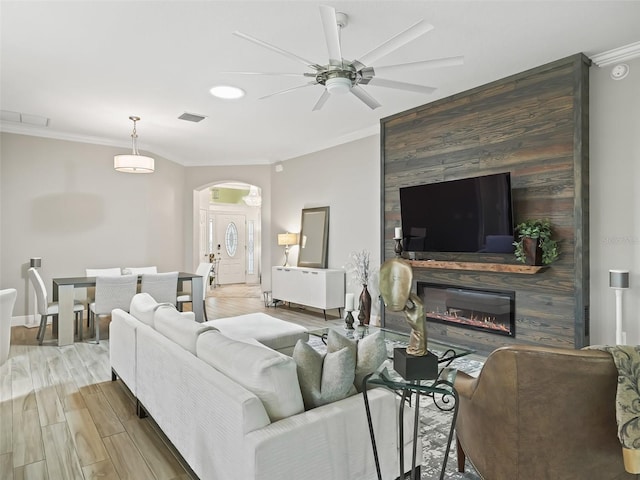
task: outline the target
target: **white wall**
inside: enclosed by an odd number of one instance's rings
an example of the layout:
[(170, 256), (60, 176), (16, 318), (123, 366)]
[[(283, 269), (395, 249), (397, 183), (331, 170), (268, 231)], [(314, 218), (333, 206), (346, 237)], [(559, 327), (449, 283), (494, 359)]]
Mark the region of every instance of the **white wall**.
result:
[(627, 62), (631, 71), (625, 79), (617, 81), (610, 78), (611, 67), (601, 68), (592, 65), (590, 72), (590, 191), (591, 297), (591, 338), (593, 344), (615, 343), (615, 293), (609, 288), (608, 269), (630, 269), (630, 289), (623, 294), (624, 322), (628, 344), (640, 344), (640, 296), (640, 151), (640, 58)]
[[(263, 194), (263, 285), (270, 289), (270, 268), (283, 262), (283, 247), (277, 247), (277, 234), (287, 231), (299, 232), (302, 207), (330, 206), (329, 267), (345, 267), (351, 251), (365, 249), (371, 251), (372, 265), (379, 266), (380, 218), (380, 168), (379, 135), (283, 162), (283, 172), (276, 173), (273, 166), (205, 167), (183, 168), (157, 157), (158, 171), (150, 176), (118, 174), (111, 169), (112, 155), (120, 151), (107, 147), (3, 134), (0, 161), (1, 208), (0, 213), (0, 288), (17, 287), (19, 294), (15, 315), (25, 314), (26, 266), (31, 256), (42, 256), (47, 285), (52, 275), (80, 275), (84, 268), (137, 263), (155, 263), (161, 268), (187, 268), (195, 262), (193, 226), (198, 214), (198, 199), (193, 192), (211, 184), (234, 180), (260, 186)], [(608, 269), (625, 267), (631, 271), (631, 288), (624, 293), (625, 327), (629, 343), (640, 344), (640, 321), (636, 313), (640, 306), (640, 195), (637, 188), (640, 166), (640, 59), (628, 62), (632, 70), (627, 78), (618, 82), (609, 78), (610, 68), (590, 68), (590, 186), (591, 338), (593, 344), (614, 342), (614, 294), (608, 286)], [(348, 279), (347, 291), (358, 294), (361, 288)], [(290, 264), (297, 262), (297, 248), (291, 249)], [(117, 234), (127, 231), (126, 237)]]
[[(281, 265), (284, 259), (284, 247), (277, 246), (277, 233), (300, 232), (301, 212), (303, 208), (330, 206), (328, 268), (345, 268), (350, 261), (350, 252), (366, 249), (371, 253), (371, 266), (380, 267), (380, 167), (379, 136), (375, 135), (353, 142), (282, 162), (283, 172), (272, 171), (272, 231), (269, 240), (274, 265)], [(347, 292), (356, 293), (356, 299), (362, 288), (347, 275)], [(289, 263), (296, 266), (299, 252), (297, 246), (290, 249)], [(378, 293), (371, 284), (370, 292), (373, 299), (377, 298)]]
[(13, 316), (21, 316), (30, 313), (27, 308), (27, 271), (30, 257), (42, 256), (41, 273), (50, 294), (53, 277), (83, 276), (85, 268), (157, 265), (160, 271), (183, 270), (184, 239), (182, 210), (184, 195), (183, 185), (184, 167), (156, 156), (156, 172), (148, 175), (119, 173), (113, 170), (113, 156), (123, 149), (4, 133), (1, 137), (1, 207), (0, 288), (16, 287), (19, 292)]

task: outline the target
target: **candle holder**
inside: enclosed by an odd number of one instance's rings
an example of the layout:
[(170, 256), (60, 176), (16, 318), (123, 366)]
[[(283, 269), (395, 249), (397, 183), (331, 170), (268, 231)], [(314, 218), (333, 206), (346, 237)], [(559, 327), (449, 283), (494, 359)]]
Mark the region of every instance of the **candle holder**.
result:
[(352, 311), (347, 311), (347, 314), (345, 318), (345, 329), (349, 330), (353, 330), (354, 328), (353, 323), (354, 325), (354, 318), (351, 312)]
[(402, 244), (402, 238), (400, 237), (396, 237), (394, 238), (395, 244), (394, 251), (397, 257), (401, 257), (403, 249)]

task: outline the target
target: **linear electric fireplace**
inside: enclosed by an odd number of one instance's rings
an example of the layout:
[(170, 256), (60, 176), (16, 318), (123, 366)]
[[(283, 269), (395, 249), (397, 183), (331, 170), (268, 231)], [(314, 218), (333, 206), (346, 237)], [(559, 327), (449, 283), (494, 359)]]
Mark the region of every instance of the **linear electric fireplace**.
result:
[(427, 321), (431, 321), (503, 335), (515, 337), (515, 291), (503, 291), (487, 290), (449, 285), (417, 282), (417, 295), (422, 299)]

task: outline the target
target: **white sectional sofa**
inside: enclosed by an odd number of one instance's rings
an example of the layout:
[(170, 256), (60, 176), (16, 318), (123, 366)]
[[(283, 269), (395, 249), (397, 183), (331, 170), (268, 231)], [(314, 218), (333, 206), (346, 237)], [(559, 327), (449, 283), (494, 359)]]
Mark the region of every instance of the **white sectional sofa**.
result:
[[(303, 408), (294, 359), (252, 340), (231, 339), (209, 325), (195, 322), (190, 312), (180, 313), (171, 306), (158, 306), (150, 297), (139, 294), (133, 300), (130, 313), (114, 309), (110, 326), (110, 354), (113, 379), (120, 377), (137, 399), (140, 414), (146, 412), (152, 417), (192, 469), (201, 480), (284, 480), (289, 479), (360, 480), (377, 478), (362, 395), (358, 394), (307, 411)], [(383, 479), (395, 479), (398, 475), (398, 434), (397, 395), (385, 389), (375, 388), (368, 393)], [(405, 429), (412, 429), (413, 413), (411, 408), (405, 408)], [(410, 468), (412, 445), (408, 442), (404, 446), (407, 472)]]

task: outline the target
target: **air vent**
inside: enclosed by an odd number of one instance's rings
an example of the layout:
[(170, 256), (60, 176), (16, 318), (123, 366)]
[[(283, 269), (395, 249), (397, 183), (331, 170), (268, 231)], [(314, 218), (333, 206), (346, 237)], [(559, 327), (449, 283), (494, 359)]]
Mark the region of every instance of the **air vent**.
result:
[(207, 117), (206, 116), (195, 114), (185, 112), (177, 118), (183, 120), (197, 123), (205, 119)]
[(22, 113), (4, 110), (1, 110), (1, 117), (2, 121), (7, 121), (11, 122), (20, 123), (33, 126), (48, 127), (50, 119), (42, 116)]

